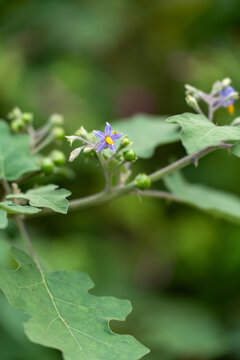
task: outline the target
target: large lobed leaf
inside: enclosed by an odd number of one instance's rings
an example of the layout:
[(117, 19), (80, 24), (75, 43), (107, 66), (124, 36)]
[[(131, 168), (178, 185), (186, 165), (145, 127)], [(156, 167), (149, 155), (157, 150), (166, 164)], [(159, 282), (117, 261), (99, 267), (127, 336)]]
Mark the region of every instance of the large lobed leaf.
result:
[(82, 273), (61, 271), (57, 272), (41, 272), (31, 258), (21, 251), (13, 248), (12, 253), (20, 267), (15, 271), (0, 269), (0, 286), (7, 297), (11, 305), (31, 317), (24, 325), (27, 336), (34, 342), (61, 350), (65, 360), (138, 360), (149, 351), (130, 335), (119, 335), (112, 332), (109, 327), (110, 319), (124, 320), (131, 310), (130, 301), (108, 297), (98, 297), (88, 294), (88, 290), (94, 286), (88, 276)]
[(25, 134), (20, 134), (16, 135), (11, 133), (8, 125), (4, 121), (0, 120), (0, 179), (5, 179), (11, 181), (18, 179), (21, 176), (28, 172), (38, 170), (38, 166), (37, 166), (29, 152), (29, 136)]
[(191, 184), (186, 181), (183, 177), (180, 172), (178, 172), (164, 177), (164, 182), (169, 191), (175, 195), (180, 201), (225, 219), (235, 222), (240, 223), (240, 197), (236, 196), (236, 195), (210, 188), (204, 185), (196, 184)]
[(132, 147), (136, 153), (138, 157), (143, 158), (150, 158), (153, 154), (156, 147), (160, 145), (176, 142), (180, 139), (178, 127), (169, 125), (165, 120), (167, 118), (165, 117), (140, 114), (127, 119), (112, 122), (112, 127), (116, 130), (128, 136), (133, 143)]
[(182, 129), (180, 134), (181, 136), (181, 140), (188, 154), (194, 153), (195, 152), (206, 147), (213, 146), (217, 146), (221, 144), (221, 142), (232, 141), (240, 141), (240, 127), (236, 126), (218, 126), (209, 121), (206, 117), (200, 115), (188, 113), (184, 113), (184, 114), (172, 116), (166, 120), (170, 123), (179, 124)]
[(63, 189), (57, 189), (59, 186), (52, 184), (44, 186), (35, 189), (30, 190), (25, 193), (14, 194), (8, 195), (7, 199), (23, 199), (28, 200), (31, 206), (50, 208), (56, 212), (62, 213), (66, 214), (68, 207), (68, 200), (66, 199), (71, 193), (70, 191)]

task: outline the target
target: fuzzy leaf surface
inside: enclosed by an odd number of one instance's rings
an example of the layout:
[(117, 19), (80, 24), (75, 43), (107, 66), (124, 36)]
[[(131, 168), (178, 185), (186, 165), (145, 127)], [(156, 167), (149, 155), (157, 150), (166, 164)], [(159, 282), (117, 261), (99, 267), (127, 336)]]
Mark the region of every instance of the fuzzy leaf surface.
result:
[(29, 316), (29, 320), (24, 325), (25, 331), (30, 340), (39, 344), (61, 350), (65, 360), (138, 360), (149, 351), (130, 335), (119, 335), (112, 332), (109, 326), (110, 319), (124, 320), (131, 310), (131, 303), (126, 300), (121, 300), (111, 297), (99, 297), (88, 294), (88, 290), (94, 286), (88, 275), (82, 273), (62, 271), (54, 272), (46, 272), (40, 271), (31, 258), (20, 250), (13, 248), (11, 252), (19, 265), (18, 270), (12, 271), (0, 268), (0, 286), (7, 297), (11, 305)]
[(240, 127), (234, 126), (218, 126), (209, 121), (205, 116), (189, 113), (183, 113), (185, 114), (177, 115), (173, 116), (167, 119), (167, 122), (176, 124), (180, 125), (182, 129), (180, 134), (182, 143), (186, 150), (189, 155), (197, 151), (210, 146), (217, 146), (221, 144), (221, 142), (232, 142), (240, 140)]
[(59, 186), (52, 184), (44, 186), (34, 189), (30, 190), (25, 193), (15, 194), (8, 195), (8, 199), (23, 199), (28, 200), (31, 206), (42, 207), (49, 208), (57, 212), (65, 214), (67, 213), (68, 205), (68, 201), (66, 197), (70, 196), (71, 192), (67, 190), (63, 189), (57, 189)]
[(129, 140), (133, 142), (131, 146), (136, 153), (138, 157), (143, 158), (149, 158), (153, 156), (155, 148), (160, 145), (162, 145), (175, 142), (180, 140), (179, 131), (177, 126), (172, 126), (165, 121), (166, 117), (160, 116), (153, 116), (144, 114), (140, 114), (130, 118), (113, 122), (111, 124), (114, 130), (118, 131), (129, 137)]
[(30, 154), (29, 149), (30, 143), (29, 136), (25, 134), (12, 134), (7, 123), (1, 120), (0, 121), (0, 179), (5, 179), (11, 181), (15, 180), (26, 173), (38, 170), (38, 167), (34, 161), (33, 157)]

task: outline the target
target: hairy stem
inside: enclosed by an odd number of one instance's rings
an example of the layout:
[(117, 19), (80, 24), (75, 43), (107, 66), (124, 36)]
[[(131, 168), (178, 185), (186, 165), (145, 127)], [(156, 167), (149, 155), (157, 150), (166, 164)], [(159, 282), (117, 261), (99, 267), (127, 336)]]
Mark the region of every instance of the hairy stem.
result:
[(111, 191), (110, 190), (110, 185), (111, 187), (110, 180), (111, 180), (110, 177), (110, 173), (108, 169), (107, 164), (101, 152), (97, 153), (97, 154), (102, 167), (106, 183), (105, 190), (107, 192)]
[[(103, 191), (90, 196), (78, 199), (72, 200), (69, 203), (69, 211), (72, 211), (80, 209), (98, 205), (129, 193), (134, 194), (139, 194), (149, 196), (153, 196), (157, 197), (168, 198), (174, 201), (178, 201), (176, 197), (170, 193), (164, 192), (157, 192), (149, 190), (149, 191), (140, 192), (136, 189), (136, 185), (135, 180), (125, 185), (113, 187), (110, 190), (106, 189)], [(195, 154), (188, 155), (157, 171), (149, 175), (152, 183), (161, 180), (165, 176), (185, 167), (192, 163), (196, 163), (196, 161), (205, 155), (213, 151), (218, 149), (223, 148), (229, 149), (232, 145), (223, 143), (218, 146), (214, 146), (205, 148), (194, 153)], [(28, 218), (32, 217), (45, 215), (54, 214), (51, 210), (46, 209), (39, 213), (40, 214), (29, 215)]]
[(36, 154), (37, 153), (47, 146), (52, 143), (52, 142), (55, 138), (55, 136), (54, 135), (50, 133), (47, 137), (42, 140), (42, 142), (41, 142), (32, 150), (32, 154)]

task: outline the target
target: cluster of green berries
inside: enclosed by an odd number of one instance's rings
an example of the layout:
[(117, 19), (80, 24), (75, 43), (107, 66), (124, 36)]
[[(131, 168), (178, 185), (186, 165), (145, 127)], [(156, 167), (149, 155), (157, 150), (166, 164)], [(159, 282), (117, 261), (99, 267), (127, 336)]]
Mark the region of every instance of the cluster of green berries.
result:
[(16, 106), (8, 116), (11, 121), (11, 128), (13, 132), (20, 132), (26, 129), (27, 126), (32, 123), (33, 119), (33, 114), (28, 112), (23, 112), (18, 108)]
[(65, 165), (66, 161), (66, 158), (63, 152), (59, 150), (53, 150), (49, 156), (42, 159), (40, 164), (41, 168), (42, 171), (46, 174), (52, 174), (54, 171), (56, 167), (60, 167)]
[[(129, 148), (124, 150), (123, 151), (123, 157), (125, 161), (130, 162), (134, 162), (132, 161), (136, 160), (136, 154), (134, 150)], [(124, 148), (128, 147), (132, 144), (131, 143), (128, 137), (124, 137), (121, 141), (121, 147)]]

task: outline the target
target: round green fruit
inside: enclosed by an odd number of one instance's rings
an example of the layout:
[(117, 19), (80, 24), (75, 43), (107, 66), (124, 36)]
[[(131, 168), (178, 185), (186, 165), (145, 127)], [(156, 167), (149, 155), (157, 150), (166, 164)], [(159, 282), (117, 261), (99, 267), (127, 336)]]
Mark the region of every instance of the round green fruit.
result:
[(51, 159), (53, 160), (54, 164), (58, 166), (62, 166), (65, 165), (66, 161), (66, 158), (63, 152), (59, 150), (54, 150), (51, 154)]
[(124, 160), (130, 162), (135, 160), (136, 158), (136, 152), (135, 154), (134, 150), (130, 149), (126, 150), (123, 153)]
[(21, 118), (18, 118), (12, 121), (10, 126), (11, 126), (12, 131), (17, 132), (19, 132), (23, 130), (25, 125)]
[(54, 127), (52, 130), (52, 132), (56, 139), (61, 140), (64, 138), (65, 134), (65, 132), (63, 128), (61, 127)]
[(33, 119), (33, 117), (32, 113), (23, 113), (22, 116), (22, 121), (27, 124), (31, 123)]
[(44, 158), (43, 158), (40, 165), (42, 170), (45, 174), (51, 174), (53, 172), (54, 168), (54, 163), (52, 159), (48, 157)]
[(149, 189), (151, 185), (151, 181), (149, 177), (145, 174), (140, 174), (136, 177), (135, 182), (136, 184), (138, 189), (143, 190)]

